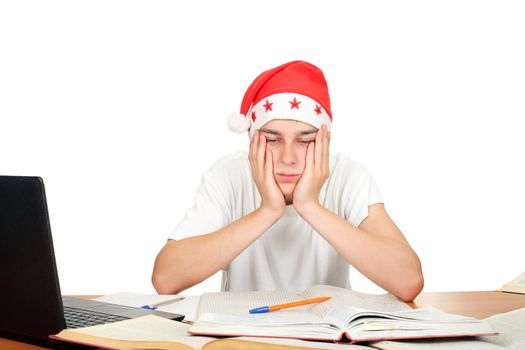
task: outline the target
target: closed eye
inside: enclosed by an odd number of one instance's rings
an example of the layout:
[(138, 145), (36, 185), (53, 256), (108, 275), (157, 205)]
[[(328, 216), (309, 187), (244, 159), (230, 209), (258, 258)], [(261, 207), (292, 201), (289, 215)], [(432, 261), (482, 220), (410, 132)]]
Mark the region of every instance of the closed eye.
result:
[[(276, 144), (280, 142), (280, 139), (276, 139), (266, 138), (266, 143), (269, 144)], [(313, 140), (299, 140), (298, 142), (303, 145), (307, 145), (313, 142), (315, 142), (315, 139), (311, 139)]]

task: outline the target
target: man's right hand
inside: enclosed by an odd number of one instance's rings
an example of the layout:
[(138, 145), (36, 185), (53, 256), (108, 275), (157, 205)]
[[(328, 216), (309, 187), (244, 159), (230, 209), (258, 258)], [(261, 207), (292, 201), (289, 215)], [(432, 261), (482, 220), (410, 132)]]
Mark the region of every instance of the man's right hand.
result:
[(274, 214), (279, 218), (284, 214), (286, 204), (284, 196), (277, 184), (274, 177), (273, 170), (273, 156), (267, 145), (265, 136), (256, 131), (250, 142), (249, 160), (251, 165), (252, 175), (261, 197), (261, 204), (259, 209), (264, 209)]

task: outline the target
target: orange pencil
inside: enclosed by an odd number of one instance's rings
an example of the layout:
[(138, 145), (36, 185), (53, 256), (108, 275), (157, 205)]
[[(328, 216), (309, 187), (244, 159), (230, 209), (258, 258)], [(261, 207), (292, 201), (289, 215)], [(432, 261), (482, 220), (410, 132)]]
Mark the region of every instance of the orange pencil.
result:
[(249, 310), (249, 313), (253, 314), (256, 313), (263, 313), (271, 311), (274, 311), (282, 309), (310, 304), (323, 302), (328, 300), (332, 298), (330, 297), (317, 297), (319, 298), (307, 299), (295, 302), (288, 303), (275, 305), (271, 306), (264, 306)]

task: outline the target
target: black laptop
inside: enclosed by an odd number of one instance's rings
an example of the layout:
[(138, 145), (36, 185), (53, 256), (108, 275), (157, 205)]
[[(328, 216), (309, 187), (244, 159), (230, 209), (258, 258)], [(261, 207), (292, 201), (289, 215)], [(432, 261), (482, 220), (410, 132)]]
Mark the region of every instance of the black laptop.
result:
[(33, 343), (49, 347), (57, 347), (47, 337), (51, 334), (55, 334), (64, 329), (105, 323), (152, 314), (175, 320), (183, 320), (183, 315), (110, 304), (80, 298), (62, 297), (60, 290), (43, 181), (38, 177), (0, 176), (0, 336)]

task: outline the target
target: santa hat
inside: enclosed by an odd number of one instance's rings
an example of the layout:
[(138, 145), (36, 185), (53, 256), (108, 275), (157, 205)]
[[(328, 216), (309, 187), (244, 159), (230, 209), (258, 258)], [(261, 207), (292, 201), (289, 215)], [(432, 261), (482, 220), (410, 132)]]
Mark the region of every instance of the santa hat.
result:
[(241, 133), (249, 130), (251, 138), (255, 131), (271, 120), (278, 119), (296, 120), (307, 123), (319, 129), (324, 123), (330, 131), (332, 118), (327, 83), (321, 70), (312, 64), (302, 61), (293, 61), (266, 71), (259, 75), (247, 89), (240, 107), (240, 113), (232, 113), (229, 118), (228, 123), (230, 130)]

